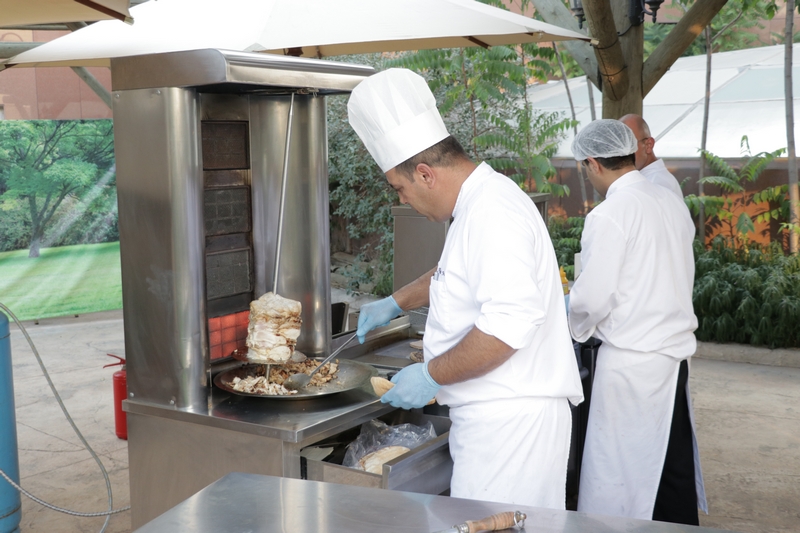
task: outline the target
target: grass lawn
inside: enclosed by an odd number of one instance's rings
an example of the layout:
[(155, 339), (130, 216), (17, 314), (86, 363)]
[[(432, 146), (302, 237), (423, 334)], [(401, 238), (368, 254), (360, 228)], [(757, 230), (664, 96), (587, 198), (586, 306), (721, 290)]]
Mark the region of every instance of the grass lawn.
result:
[(98, 244), (69, 246), (41, 249), (39, 258), (28, 258), (28, 249), (0, 253), (0, 301), (13, 311), (20, 320), (60, 316), (76, 315), (105, 310), (122, 308), (120, 257), (119, 242)]

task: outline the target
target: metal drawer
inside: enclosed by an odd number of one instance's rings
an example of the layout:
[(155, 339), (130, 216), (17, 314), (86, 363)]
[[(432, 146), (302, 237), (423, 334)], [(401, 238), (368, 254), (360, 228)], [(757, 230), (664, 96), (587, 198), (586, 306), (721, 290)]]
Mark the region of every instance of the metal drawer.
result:
[(430, 420), (439, 436), (383, 465), (382, 475), (373, 474), (329, 462), (305, 459), (306, 478), (312, 480), (374, 488), (379, 488), (437, 495), (449, 489), (453, 465), (449, 450), (449, 434), (450, 420), (445, 417), (428, 415), (415, 411), (396, 411), (380, 419), (392, 425), (403, 423), (422, 424)]

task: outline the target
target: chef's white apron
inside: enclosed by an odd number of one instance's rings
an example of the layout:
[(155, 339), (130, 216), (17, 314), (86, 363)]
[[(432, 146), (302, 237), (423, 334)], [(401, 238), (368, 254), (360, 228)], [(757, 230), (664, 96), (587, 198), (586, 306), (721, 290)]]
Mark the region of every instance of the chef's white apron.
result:
[(450, 496), (462, 498), (565, 510), (566, 477), (571, 431), (571, 413), (568, 401), (562, 398), (525, 397), (490, 401), (451, 407), (449, 416), (452, 422), (449, 439), (450, 452), (454, 462)]
[[(603, 344), (599, 350), (592, 391), (589, 417), (583, 457), (579, 493), (578, 511), (589, 513), (651, 520), (666, 454), (672, 419), (680, 360), (660, 354), (629, 351)], [(695, 465), (695, 476), (699, 506), (705, 510), (705, 499), (694, 428), (692, 419)], [(690, 417), (692, 412), (690, 395), (688, 397)]]

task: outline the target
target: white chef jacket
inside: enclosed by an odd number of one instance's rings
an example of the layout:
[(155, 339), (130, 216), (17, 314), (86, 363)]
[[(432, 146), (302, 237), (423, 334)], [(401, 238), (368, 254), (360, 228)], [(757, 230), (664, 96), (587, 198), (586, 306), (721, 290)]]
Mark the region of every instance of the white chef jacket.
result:
[(481, 163), (464, 182), (459, 193), (442, 255), (430, 287), (430, 304), (424, 338), (424, 354), (426, 361), (439, 356), (461, 341), (473, 327), (504, 342), (517, 351), (499, 367), (478, 378), (442, 387), (437, 395), (438, 402), (452, 407), (477, 402), (524, 397), (568, 398), (575, 406), (582, 401), (583, 395), (576, 361), (568, 329), (561, 282), (555, 253), (545, 224), (530, 198), (509, 178), (496, 172), (487, 163)]
[(676, 194), (682, 201), (684, 197), (683, 192), (677, 180), (671, 172), (666, 168), (663, 159), (658, 159), (640, 170), (641, 174), (650, 182), (666, 188)]
[(545, 224), (530, 198), (512, 181), (484, 163), (478, 166), (462, 185), (437, 271), (431, 282), (429, 311), (423, 344), (426, 361), (439, 356), (461, 341), (474, 326), (517, 350), (506, 362), (483, 376), (440, 388), (436, 400), (451, 407), (450, 450), (454, 463), (450, 494), (456, 497), (559, 509), (565, 509), (565, 486), (571, 430), (571, 415), (568, 400), (576, 405), (584, 399), (577, 364), (567, 326), (563, 295), (556, 257)]
[[(684, 202), (666, 188), (651, 183), (637, 170), (618, 178), (610, 187), (605, 200), (587, 216), (581, 243), (582, 273), (571, 290), (569, 323), (574, 339), (584, 341), (592, 335), (604, 341), (598, 356), (581, 474), (578, 511), (651, 519), (667, 449), (680, 361), (693, 355), (697, 345), (693, 333), (697, 325), (691, 300), (694, 274), (693, 245), (694, 227)], [(696, 438), (693, 437), (698, 504), (706, 511), (705, 497)], [(691, 401), (687, 385), (686, 392), (692, 419)]]
[(643, 352), (654, 352), (680, 359), (693, 355), (696, 349), (694, 331), (698, 325), (692, 302), (694, 275), (694, 260), (692, 246), (695, 229), (685, 204), (664, 188), (650, 184), (639, 171), (632, 171), (617, 179), (609, 188), (605, 200), (587, 215), (581, 242), (581, 273), (570, 292), (569, 324), (574, 339), (582, 342), (593, 336), (618, 348)]

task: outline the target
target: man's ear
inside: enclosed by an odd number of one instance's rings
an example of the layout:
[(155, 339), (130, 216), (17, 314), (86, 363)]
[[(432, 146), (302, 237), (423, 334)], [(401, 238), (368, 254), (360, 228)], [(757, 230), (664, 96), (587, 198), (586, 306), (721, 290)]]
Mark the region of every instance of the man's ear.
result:
[(416, 166), (416, 171), (420, 176), (421, 181), (426, 187), (431, 188), (435, 185), (437, 176), (433, 168), (428, 165), (424, 163), (421, 163)]
[(587, 157), (588, 165), (592, 172), (596, 174), (598, 174), (600, 170), (600, 166), (596, 159), (589, 157)]

